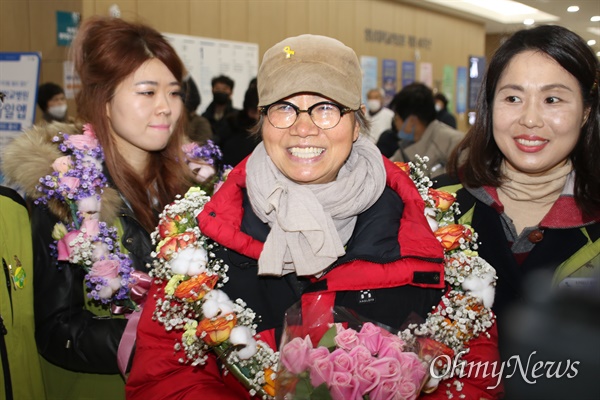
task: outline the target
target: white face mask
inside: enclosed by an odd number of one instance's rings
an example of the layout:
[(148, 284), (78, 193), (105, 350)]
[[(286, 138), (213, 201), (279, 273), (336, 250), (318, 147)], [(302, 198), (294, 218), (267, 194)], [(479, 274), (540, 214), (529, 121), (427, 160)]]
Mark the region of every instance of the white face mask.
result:
[(374, 112), (378, 111), (381, 107), (381, 101), (376, 99), (370, 99), (368, 100), (367, 101), (367, 107), (370, 112)]
[(442, 110), (442, 105), (438, 103), (437, 104), (436, 102), (435, 107), (436, 112), (438, 112)]
[(65, 117), (67, 109), (67, 105), (63, 103), (63, 105), (52, 106), (47, 109), (48, 114), (49, 114), (55, 118), (59, 119), (63, 119)]

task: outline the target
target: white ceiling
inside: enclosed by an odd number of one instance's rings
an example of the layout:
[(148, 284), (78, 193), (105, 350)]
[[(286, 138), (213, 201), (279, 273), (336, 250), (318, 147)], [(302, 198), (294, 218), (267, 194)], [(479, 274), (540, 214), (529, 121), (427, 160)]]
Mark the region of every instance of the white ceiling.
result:
[[(596, 54), (600, 51), (600, 21), (591, 23), (590, 18), (593, 16), (600, 16), (600, 0), (517, 0), (521, 3), (537, 9), (545, 13), (558, 17), (558, 20), (551, 22), (544, 22), (560, 25), (572, 30), (578, 34), (587, 41), (592, 39), (596, 40), (596, 44), (591, 46)], [(452, 3), (456, 3), (456, 0), (447, 0), (437, 1), (437, 5), (424, 0), (399, 0), (399, 1), (453, 15), (485, 23), (486, 33), (494, 34), (501, 33), (510, 33), (525, 27), (522, 23), (503, 23), (497, 22), (490, 18), (464, 11), (458, 11), (451, 7)], [(567, 12), (567, 7), (574, 5), (579, 6), (579, 11), (575, 13)], [(478, 2), (483, 3), (488, 0), (478, 0)]]

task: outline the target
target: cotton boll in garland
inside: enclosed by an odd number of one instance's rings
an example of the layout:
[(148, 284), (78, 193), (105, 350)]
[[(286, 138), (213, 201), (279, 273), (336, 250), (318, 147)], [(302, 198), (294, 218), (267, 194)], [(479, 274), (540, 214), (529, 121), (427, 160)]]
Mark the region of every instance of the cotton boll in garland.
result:
[(204, 248), (197, 248), (190, 246), (177, 253), (177, 256), (170, 260), (169, 264), (173, 273), (183, 275), (196, 276), (202, 273), (206, 272), (206, 267), (208, 260), (208, 254)]
[(487, 271), (481, 277), (474, 274), (467, 276), (462, 284), (463, 289), (479, 299), (482, 300), (485, 307), (491, 308), (494, 302), (495, 290), (494, 285), (493, 287), (494, 276), (493, 272)]
[(248, 359), (256, 353), (257, 349), (257, 341), (253, 338), (251, 330), (245, 326), (237, 326), (232, 329), (230, 334), (229, 341), (235, 346), (240, 346), (241, 348), (237, 350), (237, 354), (240, 359)]
[(232, 313), (234, 310), (235, 305), (229, 298), (226, 293), (220, 290), (213, 290), (208, 292), (204, 298), (204, 302), (202, 306), (202, 312), (206, 318), (212, 318), (221, 315)]

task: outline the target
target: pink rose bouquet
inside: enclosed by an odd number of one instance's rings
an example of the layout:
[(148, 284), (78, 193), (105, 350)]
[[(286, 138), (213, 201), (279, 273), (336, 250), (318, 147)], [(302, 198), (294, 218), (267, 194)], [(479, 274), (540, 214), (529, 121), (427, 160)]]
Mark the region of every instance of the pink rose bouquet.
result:
[(302, 319), (295, 315), (300, 311), (298, 307), (294, 307), (286, 314), (286, 327), (280, 350), (280, 361), (277, 376), (277, 398), (289, 398), (348, 400), (411, 399), (417, 398), (429, 376), (428, 372), (429, 364), (421, 359), (416, 348), (406, 342), (389, 328), (385, 328), (370, 322), (362, 322), (340, 307), (334, 307), (335, 320), (346, 320), (341, 323), (332, 323), (320, 338), (316, 338), (310, 326), (308, 334), (305, 327), (293, 326)]

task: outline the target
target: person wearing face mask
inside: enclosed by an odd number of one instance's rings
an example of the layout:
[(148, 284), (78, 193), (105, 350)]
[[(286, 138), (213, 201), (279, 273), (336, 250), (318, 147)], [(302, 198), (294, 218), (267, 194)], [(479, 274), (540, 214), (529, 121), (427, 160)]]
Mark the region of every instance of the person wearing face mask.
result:
[(65, 93), (63, 89), (60, 85), (50, 82), (39, 85), (37, 99), (37, 103), (42, 112), (43, 122), (48, 123), (56, 121), (61, 122), (72, 123), (74, 122), (74, 118), (67, 116), (67, 110), (68, 108)]
[(237, 114), (240, 110), (234, 108), (232, 104), (231, 97), (233, 93), (234, 85), (234, 81), (226, 75), (221, 75), (212, 79), (211, 83), (213, 96), (213, 100), (202, 115), (204, 117), (208, 119), (211, 125), (214, 136), (215, 134), (214, 140), (216, 144), (220, 144), (220, 137), (226, 126), (225, 118), (233, 114)]
[(456, 118), (447, 110), (448, 100), (445, 95), (441, 93), (437, 93), (434, 98), (435, 101), (436, 119), (450, 126), (455, 129), (457, 128)]
[(375, 88), (368, 91), (367, 96), (367, 104), (368, 113), (366, 114), (367, 118), (371, 125), (369, 137), (375, 144), (383, 132), (390, 129), (392, 127), (392, 123), (394, 116), (394, 112), (388, 108), (383, 106), (383, 102), (384, 96), (383, 89), (379, 88)]
[(428, 165), (431, 176), (436, 176), (444, 172), (449, 157), (452, 151), (464, 137), (462, 133), (437, 120), (436, 115), (433, 93), (427, 86), (421, 83), (413, 83), (403, 88), (392, 100), (391, 107), (395, 112), (394, 125), (397, 130), (390, 130), (383, 133), (378, 141), (377, 145), (382, 153), (393, 161), (407, 162), (414, 161), (417, 155), (422, 157), (427, 156), (429, 160)]

